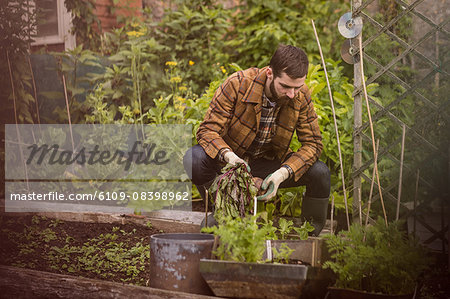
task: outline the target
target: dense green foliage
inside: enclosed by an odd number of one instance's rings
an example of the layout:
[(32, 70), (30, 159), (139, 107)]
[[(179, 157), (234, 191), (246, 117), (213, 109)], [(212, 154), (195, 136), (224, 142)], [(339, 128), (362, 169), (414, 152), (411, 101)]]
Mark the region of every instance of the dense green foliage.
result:
[(95, 7), (96, 3), (92, 0), (65, 0), (64, 4), (68, 12), (72, 13), (72, 33), (76, 35), (77, 44), (81, 44), (84, 48), (94, 50), (98, 49), (100, 46), (100, 36), (99, 31), (101, 31), (101, 23), (98, 17), (94, 12)]
[[(3, 108), (5, 120), (12, 122), (16, 119), (20, 123), (34, 123), (38, 121), (36, 117), (36, 102), (33, 87), (28, 53), (30, 45), (34, 37), (32, 29), (36, 26), (36, 16), (38, 11), (30, 9), (28, 1), (22, 0), (17, 1), (1, 1), (0, 6), (0, 67), (3, 72), (3, 80), (0, 81), (0, 88), (2, 92), (0, 96), (0, 101), (5, 105)], [(13, 112), (13, 114), (6, 113), (6, 111)]]
[(388, 227), (380, 217), (375, 225), (364, 227), (357, 223), (352, 224), (348, 231), (342, 231), (335, 235), (327, 235), (326, 240), (332, 259), (324, 263), (324, 268), (329, 268), (337, 274), (336, 286), (340, 287), (389, 294), (408, 294), (413, 293), (418, 277), (424, 270), (429, 261), (423, 249), (401, 231), (401, 222), (392, 222)]
[(124, 225), (119, 225), (111, 227), (97, 228), (80, 234), (80, 224), (85, 229), (94, 227), (88, 224), (65, 222), (61, 220), (29, 215), (32, 223), (20, 223), (23, 218), (5, 217), (0, 218), (2, 226), (0, 233), (2, 237), (2, 264), (16, 267), (33, 269), (62, 274), (102, 279), (123, 283), (130, 283), (143, 286), (148, 282), (146, 275), (149, 270), (150, 249), (149, 236), (143, 237), (143, 231), (151, 232), (151, 222), (147, 223), (147, 228), (130, 228)]
[[(236, 217), (229, 215), (221, 217), (217, 217), (218, 221), (217, 226), (203, 228), (201, 232), (213, 233), (220, 238), (219, 245), (214, 253), (220, 260), (229, 260), (241, 262), (264, 262), (263, 256), (266, 250), (266, 240), (270, 240), (287, 239), (287, 235), (293, 230), (298, 234), (299, 239), (306, 240), (309, 232), (314, 229), (307, 221), (300, 228), (294, 228), (291, 221), (287, 221), (281, 217), (278, 227), (274, 226), (272, 221), (264, 219), (263, 213), (254, 216)], [(275, 261), (286, 262), (293, 250), (284, 244), (279, 250), (273, 249), (273, 258)]]
[[(324, 149), (321, 158), (330, 168), (332, 176), (332, 194), (339, 209), (344, 207), (335, 132), (324, 74), (319, 62), (318, 50), (311, 26), (311, 18), (316, 22), (325, 56), (336, 108), (336, 113), (342, 149), (344, 173), (351, 206), (353, 149), (353, 108), (351, 67), (340, 64), (338, 50), (342, 39), (337, 32), (336, 25), (338, 19), (349, 7), (345, 0), (321, 1), (240, 1), (237, 6), (225, 9), (218, 0), (173, 0), (161, 20), (154, 21), (148, 11), (143, 11), (143, 18), (124, 18), (123, 26), (101, 36), (99, 44), (94, 28), (98, 26), (98, 21), (93, 15), (90, 1), (83, 7), (78, 0), (66, 0), (66, 5), (75, 15), (77, 36), (85, 38), (84, 45), (62, 54), (56, 54), (59, 78), (66, 83), (66, 95), (59, 92), (39, 94), (41, 100), (58, 99), (63, 104), (56, 107), (53, 115), (46, 122), (67, 123), (66, 96), (72, 123), (167, 123), (192, 124), (195, 133), (215, 90), (226, 76), (242, 68), (267, 65), (278, 43), (288, 43), (304, 48), (308, 54), (311, 64), (307, 83), (311, 90), (323, 136)], [(382, 140), (380, 145), (398, 158), (400, 149), (397, 140), (401, 133), (398, 124), (380, 117), (374, 108), (375, 138)], [(391, 107), (392, 114), (410, 125), (414, 124), (428, 108), (410, 93), (402, 96), (401, 105)], [(405, 88), (389, 78), (368, 86), (370, 96), (377, 103), (386, 106), (405, 92)], [(367, 53), (386, 64), (401, 51), (398, 45), (382, 35), (366, 49)], [(16, 109), (20, 111), (19, 122), (36, 123), (37, 119), (34, 98), (26, 88), (15, 88), (22, 100)], [(280, 192), (282, 214), (291, 216), (300, 214), (301, 191), (289, 189)], [(383, 186), (389, 185), (392, 178), (398, 175), (397, 163), (392, 159), (383, 159), (379, 164)], [(22, 71), (13, 73), (14, 82), (32, 87), (24, 59), (17, 59), (13, 66)], [(399, 6), (389, 2), (375, 18), (383, 24), (397, 15)], [(411, 145), (405, 165), (411, 169), (417, 167), (411, 164), (423, 156), (423, 148)], [(393, 30), (407, 41), (410, 31), (410, 18), (404, 18)], [(395, 68), (400, 77), (405, 80), (415, 75), (404, 63)], [(445, 140), (445, 121), (437, 119), (443, 125), (428, 137), (436, 140)], [(369, 161), (373, 155), (370, 145), (366, 140), (362, 153), (364, 161)], [(445, 99), (445, 89), (426, 91), (436, 99)], [(416, 131), (426, 131), (436, 123), (425, 122)], [(367, 63), (366, 75), (371, 76), (377, 69)], [(300, 146), (295, 135), (291, 147), (295, 149)], [(371, 169), (367, 168), (364, 173), (367, 177), (371, 177)], [(366, 125), (362, 130), (366, 136), (370, 135)], [(373, 34), (371, 27), (367, 25), (367, 35)], [(362, 198), (368, 196), (366, 183)], [(363, 108), (363, 122), (368, 120)], [(11, 90), (5, 80), (5, 90)], [(379, 210), (376, 203), (373, 212)], [(410, 197), (412, 191), (405, 191)]]
[(261, 67), (267, 65), (275, 49), (280, 43), (291, 44), (301, 47), (308, 53), (310, 58), (318, 58), (318, 51), (311, 24), (311, 19), (315, 19), (316, 25), (322, 30), (321, 39), (323, 50), (330, 58), (338, 59), (336, 48), (341, 44), (337, 39), (339, 35), (331, 33), (335, 30), (339, 17), (348, 9), (348, 5), (343, 1), (339, 0), (327, 1), (303, 1), (290, 0), (286, 1), (276, 0), (259, 1), (255, 0), (241, 2), (239, 8), (240, 12), (233, 14), (232, 22), (237, 27), (229, 34), (230, 38), (226, 45), (233, 47), (232, 60), (245, 68), (255, 66)]
[(259, 262), (263, 260), (263, 256), (266, 248), (265, 240), (272, 239), (276, 239), (275, 229), (270, 222), (262, 223), (257, 223), (258, 216), (248, 216), (243, 218), (227, 216), (221, 219), (218, 226), (202, 229), (203, 232), (214, 233), (215, 235), (220, 236), (220, 243), (215, 252), (219, 259), (246, 262)]

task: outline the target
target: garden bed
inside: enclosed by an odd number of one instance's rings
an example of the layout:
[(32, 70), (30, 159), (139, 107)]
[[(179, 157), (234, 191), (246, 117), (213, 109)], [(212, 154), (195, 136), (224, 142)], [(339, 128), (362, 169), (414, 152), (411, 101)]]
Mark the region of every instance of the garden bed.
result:
[[(65, 274), (132, 284), (146, 286), (149, 280), (150, 235), (163, 232), (167, 232), (166, 228), (172, 232), (182, 232), (196, 229), (191, 226), (181, 225), (175, 221), (165, 225), (155, 225), (159, 220), (152, 221), (146, 217), (103, 215), (72, 215), (68, 213), (57, 219), (34, 214), (22, 215), (21, 216), (4, 214), (0, 215), (0, 237), (2, 241), (0, 245), (0, 264), (61, 274)], [(92, 222), (85, 222), (95, 220), (103, 220), (104, 223)], [(79, 219), (79, 221), (60, 220), (65, 219)], [(159, 223), (165, 221), (160, 219)]]

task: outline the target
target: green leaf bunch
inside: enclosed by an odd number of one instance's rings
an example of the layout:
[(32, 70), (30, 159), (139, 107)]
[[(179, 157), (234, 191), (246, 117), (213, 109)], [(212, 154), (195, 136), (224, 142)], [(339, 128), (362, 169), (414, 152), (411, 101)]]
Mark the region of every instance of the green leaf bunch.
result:
[(427, 267), (429, 260), (423, 248), (401, 230), (402, 222), (391, 222), (388, 227), (380, 217), (375, 224), (366, 227), (354, 222), (348, 231), (342, 231), (335, 235), (326, 235), (326, 243), (331, 255), (331, 260), (325, 262), (323, 267), (331, 269), (337, 276), (336, 287), (353, 289), (386, 294), (405, 294), (412, 293), (420, 275)]
[[(297, 232), (302, 240), (306, 240), (308, 236), (308, 232), (315, 229), (306, 221), (300, 228), (293, 227), (292, 222), (281, 219), (281, 223), (279, 228), (275, 227), (272, 221), (267, 221), (263, 216), (263, 212), (254, 216), (248, 215), (244, 217), (232, 217), (231, 215), (219, 216), (217, 226), (203, 228), (201, 232), (212, 233), (219, 238), (219, 244), (217, 248), (213, 253), (221, 260), (228, 260), (242, 262), (264, 262), (263, 257), (266, 250), (266, 240), (277, 240), (280, 236), (283, 240), (293, 229)], [(280, 249), (272, 248), (274, 262), (280, 262), (287, 263), (293, 250), (283, 243)]]
[(280, 239), (287, 239), (288, 234), (291, 234), (292, 231), (295, 231), (300, 239), (301, 240), (306, 240), (308, 237), (308, 233), (314, 231), (314, 227), (307, 221), (303, 222), (302, 226), (298, 227), (295, 227), (293, 221), (291, 220), (287, 220), (284, 218), (280, 218), (278, 223), (278, 227), (277, 231), (279, 235)]
[(348, 10), (348, 4), (343, 0), (323, 1), (290, 0), (286, 1), (278, 0), (269, 0), (263, 1), (252, 0), (248, 1), (242, 1), (238, 7), (239, 13), (233, 14), (232, 22), (236, 26), (228, 35), (227, 46), (235, 50), (231, 58), (240, 65), (247, 67), (260, 67), (268, 65), (273, 52), (280, 43), (291, 44), (303, 48), (311, 58), (318, 57), (318, 51), (310, 19), (315, 19), (316, 26), (322, 30), (321, 41), (324, 53), (328, 53), (332, 59), (338, 59), (337, 50), (340, 46), (339, 35), (331, 33), (336, 31), (337, 23), (340, 16)]
[(248, 214), (252, 214), (253, 212), (254, 199), (258, 191), (250, 173), (245, 164), (242, 163), (237, 165), (227, 164), (222, 170), (222, 174), (216, 178), (209, 189), (215, 208), (215, 218), (217, 219), (224, 216), (243, 217)]
[(64, 0), (64, 4), (67, 10), (72, 16), (72, 27), (71, 32), (76, 36), (77, 44), (83, 44), (83, 48), (88, 48), (92, 50), (96, 50), (100, 48), (101, 40), (99, 32), (101, 31), (101, 24), (100, 20), (94, 11), (95, 11), (96, 4), (94, 0)]
[(264, 253), (266, 249), (266, 245), (265, 240), (272, 239), (276, 239), (276, 228), (272, 226), (272, 221), (262, 223), (257, 221), (260, 216), (250, 216), (233, 218), (230, 214), (219, 219), (219, 225), (202, 229), (202, 232), (213, 233), (221, 238), (218, 246), (214, 253), (220, 260), (228, 260), (242, 262), (262, 262)]

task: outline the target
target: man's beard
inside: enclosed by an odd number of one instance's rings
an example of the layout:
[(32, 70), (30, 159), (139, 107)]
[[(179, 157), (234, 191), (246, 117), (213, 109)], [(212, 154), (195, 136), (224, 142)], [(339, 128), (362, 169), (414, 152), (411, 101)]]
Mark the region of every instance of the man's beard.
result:
[(286, 96), (279, 96), (275, 89), (274, 84), (274, 80), (276, 79), (273, 79), (269, 87), (272, 96), (271, 100), (277, 103), (277, 105), (282, 106), (283, 106), (289, 102), (289, 98)]

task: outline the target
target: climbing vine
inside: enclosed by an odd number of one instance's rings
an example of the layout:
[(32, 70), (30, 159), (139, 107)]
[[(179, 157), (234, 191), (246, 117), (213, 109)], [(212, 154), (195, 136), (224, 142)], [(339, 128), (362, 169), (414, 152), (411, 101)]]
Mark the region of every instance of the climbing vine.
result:
[(72, 15), (72, 23), (73, 25), (71, 30), (76, 36), (77, 45), (83, 44), (83, 48), (93, 50), (99, 49), (101, 44), (100, 31), (101, 33), (101, 23), (98, 17), (94, 12), (95, 4), (95, 0), (65, 0), (65, 5), (67, 9)]

